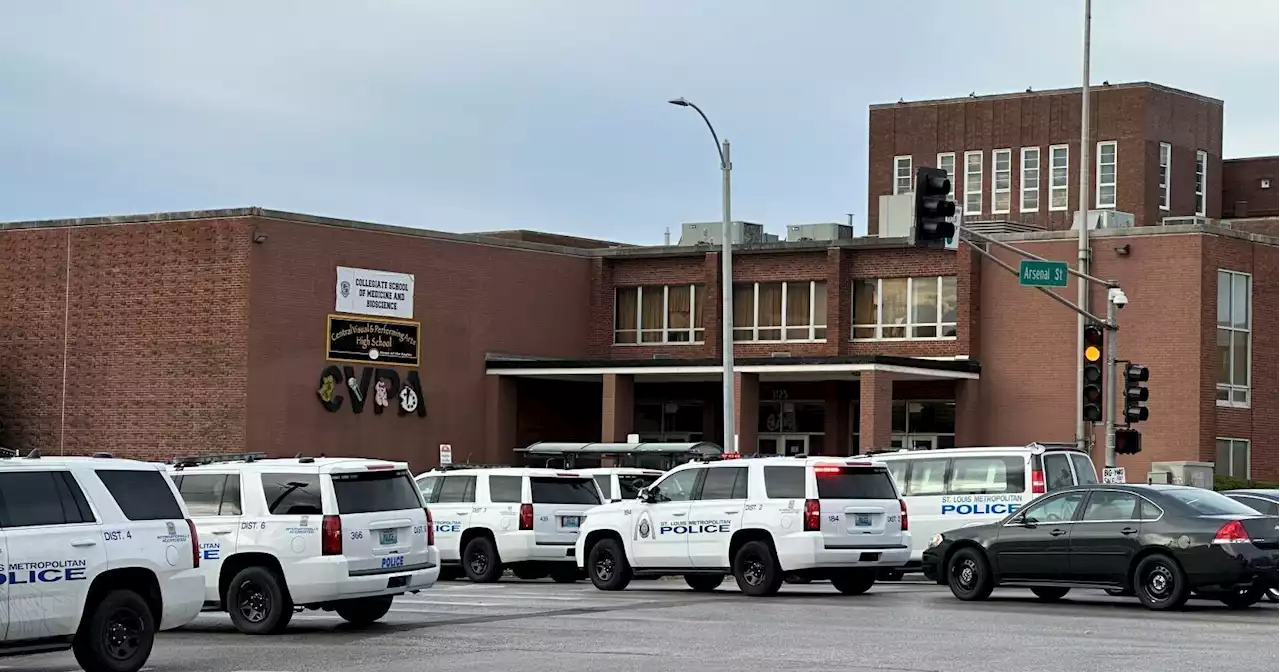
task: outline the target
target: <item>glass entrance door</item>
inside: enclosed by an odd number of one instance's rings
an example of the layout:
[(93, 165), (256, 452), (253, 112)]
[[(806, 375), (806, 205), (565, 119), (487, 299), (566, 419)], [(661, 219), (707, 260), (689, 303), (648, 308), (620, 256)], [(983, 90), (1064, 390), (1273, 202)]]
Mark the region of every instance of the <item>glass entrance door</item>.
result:
[(784, 455), (789, 456), (801, 454), (809, 454), (810, 436), (806, 434), (761, 434), (758, 438), (758, 453), (764, 455)]

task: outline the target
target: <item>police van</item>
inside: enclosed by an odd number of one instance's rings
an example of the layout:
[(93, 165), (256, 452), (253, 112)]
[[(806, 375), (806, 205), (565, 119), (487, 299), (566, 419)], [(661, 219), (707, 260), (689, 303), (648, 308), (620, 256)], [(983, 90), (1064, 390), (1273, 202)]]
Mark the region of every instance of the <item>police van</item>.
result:
[(611, 503), (590, 510), (577, 545), (578, 562), (600, 590), (623, 590), (634, 577), (680, 575), (694, 591), (712, 591), (731, 573), (743, 593), (754, 596), (774, 595), (788, 575), (806, 579), (829, 579), (842, 594), (861, 594), (873, 585), (880, 569), (903, 567), (912, 548), (906, 507), (886, 467), (860, 458), (770, 457), (687, 463), (677, 467), (640, 492), (636, 500)]
[(251, 635), (283, 632), (296, 609), (330, 610), (354, 625), (367, 625), (385, 616), (397, 595), (429, 588), (439, 577), (439, 556), (435, 547), (431, 514), (420, 497), (407, 464), (370, 459), (309, 457), (266, 459), (263, 453), (176, 458), (169, 473), (191, 513), (202, 542), (200, 546), (206, 609), (228, 611), (235, 628)]
[(0, 657), (72, 649), (79, 664), (90, 672), (136, 672), (148, 660), (157, 631), (182, 627), (197, 617), (203, 601), (204, 580), (198, 572), (200, 560), (196, 530), (176, 492), (159, 465), (100, 456), (96, 458), (40, 457), (37, 451), (20, 458), (7, 452), (0, 457)]
[(612, 502), (635, 499), (641, 489), (648, 486), (665, 472), (655, 469), (649, 469), (634, 467), (598, 467), (575, 470), (595, 479), (605, 500)]
[(448, 569), (459, 567), (472, 582), (485, 583), (499, 581), (505, 567), (521, 579), (534, 579), (550, 576), (554, 581), (567, 583), (583, 578), (574, 561), (574, 545), (588, 510), (602, 503), (602, 494), (593, 478), (580, 472), (538, 468), (506, 467), (459, 467), (439, 468), (419, 475), (416, 479), (425, 499), (435, 513), (435, 528), (442, 562)]
[(1049, 444), (1034, 443), (1020, 447), (983, 447), (891, 452), (868, 455), (873, 462), (886, 465), (903, 493), (915, 532), (909, 569), (918, 569), (922, 554), (933, 536), (956, 528), (999, 520), (1046, 492), (1078, 484), (1098, 483), (1097, 474), (1087, 452), (1080, 451), (1072, 444)]

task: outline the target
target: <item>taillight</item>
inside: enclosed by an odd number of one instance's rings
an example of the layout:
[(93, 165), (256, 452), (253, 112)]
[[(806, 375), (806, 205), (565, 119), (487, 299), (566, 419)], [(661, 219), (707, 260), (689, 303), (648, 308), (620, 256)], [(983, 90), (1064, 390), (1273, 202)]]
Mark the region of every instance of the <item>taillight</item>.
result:
[(818, 500), (814, 499), (808, 499), (805, 503), (805, 510), (803, 526), (803, 530), (807, 532), (820, 531), (820, 504)]
[(342, 555), (343, 551), (342, 524), (339, 515), (325, 515), (322, 520), (322, 534), (321, 545), (322, 555), (328, 556), (333, 555)]
[(901, 530), (905, 532), (909, 530), (908, 521), (908, 513), (906, 499), (899, 499), (901, 516)]
[(533, 528), (534, 516), (532, 504), (522, 504), (519, 511), (519, 530), (532, 530)]
[(1250, 537), (1246, 531), (1241, 521), (1235, 520), (1224, 524), (1216, 534), (1213, 543), (1216, 544), (1241, 543), (1251, 541)]
[(816, 465), (814, 468), (814, 474), (820, 476), (829, 475), (833, 475), (841, 473), (841, 467), (837, 465)]
[(424, 510), (426, 518), (427, 546), (433, 546), (435, 541), (434, 532), (434, 527), (433, 518), (430, 509), (424, 507)]
[(189, 529), (191, 544), (193, 568), (200, 568), (201, 553), (198, 539), (196, 526), (193, 520), (185, 519)]
[(1032, 470), (1032, 494), (1041, 494), (1045, 493), (1045, 483), (1044, 472), (1041, 470)]

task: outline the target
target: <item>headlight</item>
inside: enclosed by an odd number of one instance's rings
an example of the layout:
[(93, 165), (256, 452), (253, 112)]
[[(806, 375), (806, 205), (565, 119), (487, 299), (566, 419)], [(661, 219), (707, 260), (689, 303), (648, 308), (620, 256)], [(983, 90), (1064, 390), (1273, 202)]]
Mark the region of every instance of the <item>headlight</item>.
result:
[(932, 548), (939, 546), (943, 541), (943, 534), (936, 534), (930, 539), (929, 547)]

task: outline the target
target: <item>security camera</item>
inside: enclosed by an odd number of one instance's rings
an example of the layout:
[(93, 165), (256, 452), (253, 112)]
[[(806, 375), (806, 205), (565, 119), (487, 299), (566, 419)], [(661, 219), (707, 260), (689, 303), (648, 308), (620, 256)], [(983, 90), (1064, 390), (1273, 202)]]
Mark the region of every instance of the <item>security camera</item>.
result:
[(1113, 288), (1108, 289), (1108, 300), (1116, 306), (1117, 308), (1122, 309), (1127, 305), (1128, 301), (1126, 294), (1119, 288)]

